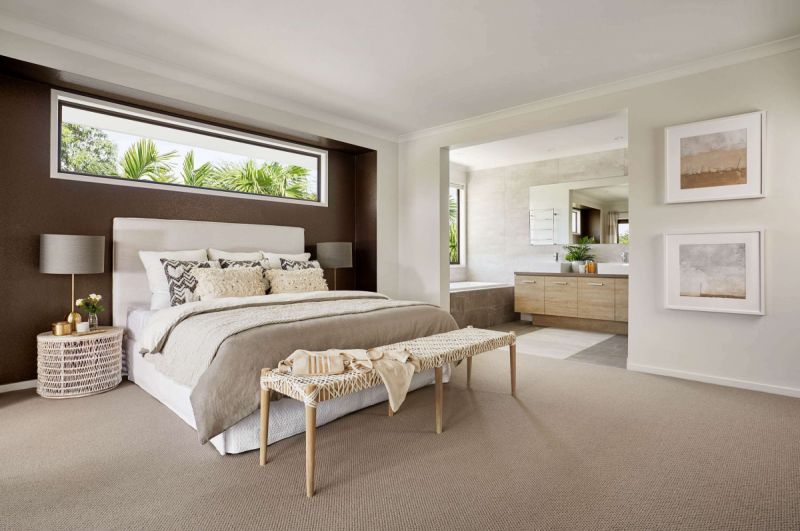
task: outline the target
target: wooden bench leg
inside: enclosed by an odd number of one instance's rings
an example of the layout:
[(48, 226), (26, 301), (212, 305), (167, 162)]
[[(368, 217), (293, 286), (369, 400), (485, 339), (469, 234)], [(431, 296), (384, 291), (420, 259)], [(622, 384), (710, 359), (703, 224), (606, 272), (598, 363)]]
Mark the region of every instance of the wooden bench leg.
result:
[(271, 394), (271, 390), (262, 389), (260, 399), (261, 399), (260, 420), (260, 457), (259, 461), (261, 466), (265, 465), (267, 461), (268, 427), (269, 429), (269, 411)]
[(314, 493), (315, 450), (316, 428), (316, 408), (307, 405), (305, 406), (306, 426), (306, 491), (307, 497), (312, 497)]
[(443, 403), (443, 388), (442, 367), (435, 367), (435, 428), (437, 434), (442, 434)]
[(469, 388), (471, 384), (472, 363), (472, 358), (471, 356), (467, 358), (467, 387)]
[(516, 397), (516, 345), (512, 343), (509, 347), (510, 351), (510, 367), (511, 389), (511, 395)]

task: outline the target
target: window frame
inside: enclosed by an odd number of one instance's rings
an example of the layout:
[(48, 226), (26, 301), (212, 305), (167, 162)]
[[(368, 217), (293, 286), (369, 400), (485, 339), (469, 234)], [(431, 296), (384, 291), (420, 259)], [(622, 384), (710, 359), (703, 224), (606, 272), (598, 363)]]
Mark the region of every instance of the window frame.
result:
[[(328, 207), (328, 151), (318, 148), (274, 139), (266, 136), (210, 124), (201, 121), (188, 119), (161, 112), (157, 112), (73, 93), (51, 89), (50, 149), (50, 177), (57, 179), (143, 188), (227, 197), (232, 197), (324, 207)], [(264, 195), (245, 192), (221, 190), (170, 183), (159, 183), (126, 179), (121, 177), (96, 175), (62, 171), (60, 167), (61, 121), (61, 112), (64, 105), (89, 111), (193, 133), (299, 154), (311, 156), (317, 159), (317, 200)]]
[[(448, 199), (450, 189), (457, 189), (457, 207), (458, 212), (457, 219), (457, 226), (458, 241), (457, 245), (458, 253), (458, 262), (449, 262), (449, 267), (466, 267), (466, 186), (460, 183), (450, 183), (448, 186)], [(449, 248), (449, 240), (448, 242), (448, 250)], [(448, 226), (449, 228), (449, 219)]]

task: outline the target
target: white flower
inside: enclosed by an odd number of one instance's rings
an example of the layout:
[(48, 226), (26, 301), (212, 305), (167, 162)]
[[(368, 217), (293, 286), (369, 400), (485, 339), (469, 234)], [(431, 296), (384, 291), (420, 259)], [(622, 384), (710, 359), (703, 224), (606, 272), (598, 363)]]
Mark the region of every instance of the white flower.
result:
[(95, 299), (98, 301), (102, 299), (102, 296), (98, 294), (99, 295), (95, 295)]
[(97, 295), (93, 293), (89, 295), (88, 298), (93, 299), (97, 299)]
[(81, 306), (83, 304), (84, 300), (82, 299), (78, 299), (75, 301), (75, 305), (77, 306)]

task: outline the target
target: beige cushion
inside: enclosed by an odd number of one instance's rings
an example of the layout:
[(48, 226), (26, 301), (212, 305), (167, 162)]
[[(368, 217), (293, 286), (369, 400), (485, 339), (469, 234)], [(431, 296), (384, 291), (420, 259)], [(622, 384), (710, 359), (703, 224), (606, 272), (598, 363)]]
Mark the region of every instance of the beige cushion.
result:
[(275, 294), (284, 293), (318, 291), (328, 291), (328, 287), (323, 275), (323, 270), (318, 268), (290, 271), (271, 269), (267, 272), (271, 287), (271, 293)]
[(250, 268), (204, 269), (193, 269), (192, 273), (197, 280), (197, 287), (194, 294), (202, 300), (206, 300), (228, 297), (239, 297), (263, 295), (266, 289), (263, 277), (263, 270), (260, 266)]

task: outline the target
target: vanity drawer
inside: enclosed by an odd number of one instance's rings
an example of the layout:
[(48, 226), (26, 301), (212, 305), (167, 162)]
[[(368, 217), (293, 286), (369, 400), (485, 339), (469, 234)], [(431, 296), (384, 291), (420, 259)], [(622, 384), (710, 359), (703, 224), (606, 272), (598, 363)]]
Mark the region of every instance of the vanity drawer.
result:
[(614, 320), (628, 322), (628, 278), (619, 278), (614, 280), (615, 284)]
[(515, 280), (514, 298), (515, 300), (515, 312), (524, 313), (531, 313), (543, 314), (545, 311), (545, 303), (544, 299), (545, 289), (545, 277), (526, 275), (516, 275)]
[(578, 278), (578, 317), (582, 318), (608, 320), (614, 320), (615, 312), (615, 279), (603, 278)]
[(578, 317), (578, 300), (577, 279), (574, 277), (553, 277), (549, 276), (545, 278), (545, 314), (550, 315), (573, 317)]

